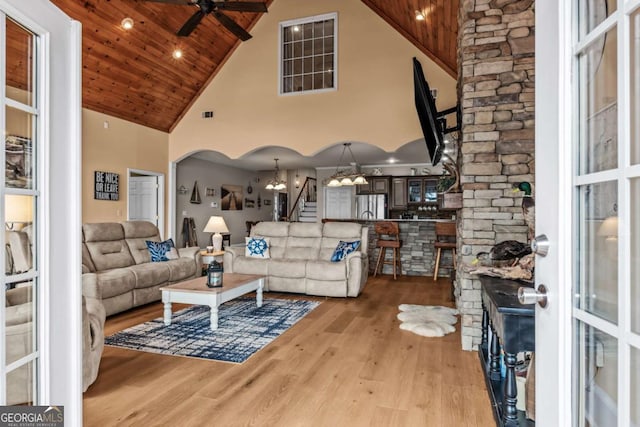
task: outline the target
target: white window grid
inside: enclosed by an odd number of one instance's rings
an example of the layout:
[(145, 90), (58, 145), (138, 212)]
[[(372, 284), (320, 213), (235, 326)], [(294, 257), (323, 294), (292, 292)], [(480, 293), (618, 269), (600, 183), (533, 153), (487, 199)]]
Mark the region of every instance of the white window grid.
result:
[(280, 95), (288, 95), (313, 92), (333, 91), (337, 89), (337, 12), (309, 17), (280, 22), (279, 41), (279, 82), (278, 86)]

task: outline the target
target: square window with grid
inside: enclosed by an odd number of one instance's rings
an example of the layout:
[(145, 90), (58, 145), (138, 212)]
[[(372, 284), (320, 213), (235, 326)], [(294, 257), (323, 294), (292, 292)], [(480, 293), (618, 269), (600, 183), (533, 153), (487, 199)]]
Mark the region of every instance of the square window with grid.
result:
[(337, 13), (283, 22), (280, 23), (280, 39), (281, 45), (280, 58), (280, 94), (284, 94), (324, 90), (332, 90), (336, 89), (337, 35)]

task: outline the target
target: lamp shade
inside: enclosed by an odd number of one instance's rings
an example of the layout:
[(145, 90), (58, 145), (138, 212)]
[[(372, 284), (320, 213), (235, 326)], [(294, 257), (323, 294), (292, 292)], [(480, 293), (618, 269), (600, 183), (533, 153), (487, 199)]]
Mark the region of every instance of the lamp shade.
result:
[(23, 223), (32, 222), (33, 218), (33, 196), (11, 195), (5, 195), (5, 223)]
[(216, 233), (228, 233), (229, 231), (223, 217), (219, 216), (211, 216), (204, 229), (203, 232)]

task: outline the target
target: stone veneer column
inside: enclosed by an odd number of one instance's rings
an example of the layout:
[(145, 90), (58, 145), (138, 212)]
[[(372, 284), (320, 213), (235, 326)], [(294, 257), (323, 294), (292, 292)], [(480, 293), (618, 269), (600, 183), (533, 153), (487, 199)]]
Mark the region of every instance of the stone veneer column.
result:
[(534, 182), (534, 21), (533, 0), (461, 0), (458, 48), (459, 61), (458, 88), (462, 108), (461, 177), (463, 192), (463, 207), (458, 216), (459, 240), (459, 259), (456, 283), (456, 301), (462, 317), (462, 349), (475, 350), (481, 339), (481, 325), (482, 317), (480, 283), (476, 276), (468, 274), (465, 269), (480, 251), (488, 251), (495, 243), (510, 239), (526, 242), (527, 234), (520, 206), (522, 194), (512, 192), (512, 183), (523, 181)]

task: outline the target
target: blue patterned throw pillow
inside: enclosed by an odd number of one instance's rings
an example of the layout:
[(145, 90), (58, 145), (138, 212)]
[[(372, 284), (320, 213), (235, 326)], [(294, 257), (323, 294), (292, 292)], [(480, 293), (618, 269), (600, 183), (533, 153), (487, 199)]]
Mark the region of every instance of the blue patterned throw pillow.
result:
[(246, 245), (245, 256), (266, 259), (270, 258), (270, 251), (269, 253), (270, 242), (269, 238), (261, 237), (246, 237)]
[(162, 242), (148, 241), (145, 242), (149, 251), (151, 258), (151, 262), (157, 262), (168, 261), (167, 253), (171, 251), (171, 249), (175, 247), (174, 243), (172, 239), (167, 240)]
[(331, 259), (332, 262), (338, 262), (344, 259), (348, 254), (357, 250), (360, 245), (360, 241), (359, 240), (351, 242), (340, 241), (333, 253)]

